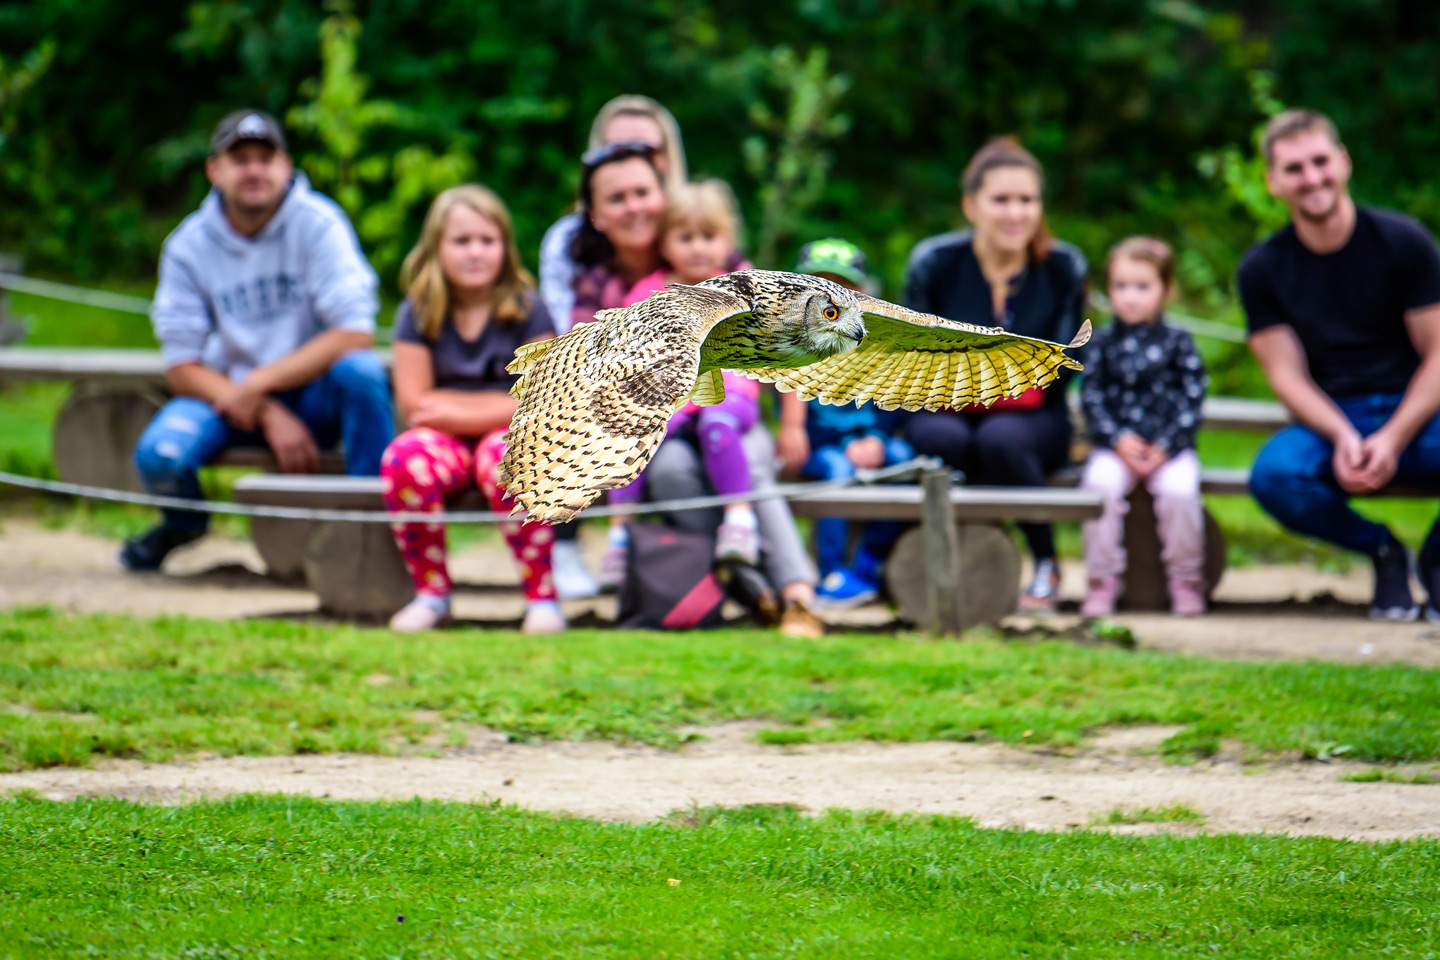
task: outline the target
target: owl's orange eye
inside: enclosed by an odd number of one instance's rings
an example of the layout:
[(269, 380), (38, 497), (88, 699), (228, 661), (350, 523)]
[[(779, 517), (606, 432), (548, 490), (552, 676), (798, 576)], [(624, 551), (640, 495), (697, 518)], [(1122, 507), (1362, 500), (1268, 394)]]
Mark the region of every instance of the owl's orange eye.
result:
[(838, 318), (839, 313), (836, 307), (832, 305), (825, 307), (822, 313), (825, 319), (832, 321)]

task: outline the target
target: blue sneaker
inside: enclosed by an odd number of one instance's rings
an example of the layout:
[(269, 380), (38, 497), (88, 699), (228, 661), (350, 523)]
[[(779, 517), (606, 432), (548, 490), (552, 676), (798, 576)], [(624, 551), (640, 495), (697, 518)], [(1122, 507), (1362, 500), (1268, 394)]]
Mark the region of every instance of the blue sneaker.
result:
[(876, 584), (859, 576), (849, 569), (840, 568), (827, 575), (821, 582), (816, 591), (816, 605), (824, 608), (839, 610), (855, 608), (878, 598), (878, 588)]

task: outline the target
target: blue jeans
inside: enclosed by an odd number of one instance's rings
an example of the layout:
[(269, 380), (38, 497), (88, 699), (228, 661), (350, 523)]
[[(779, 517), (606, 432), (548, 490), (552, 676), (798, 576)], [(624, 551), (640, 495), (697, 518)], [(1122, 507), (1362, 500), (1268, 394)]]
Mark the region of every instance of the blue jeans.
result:
[[(381, 455), (393, 436), (393, 411), (389, 383), (382, 363), (371, 350), (356, 350), (341, 357), (323, 376), (304, 386), (275, 397), (307, 425), (321, 449), (343, 443), (347, 472), (352, 475), (378, 475)], [(141, 436), (133, 460), (145, 489), (152, 494), (198, 499), (202, 496), (197, 469), (231, 446), (264, 446), (261, 434), (232, 427), (204, 401), (191, 397), (176, 397), (165, 405)], [(208, 525), (208, 514), (169, 510), (164, 512), (164, 525), (180, 532), (202, 532)]]
[[(1332, 470), (1333, 444), (1305, 426), (1293, 425), (1276, 434), (1260, 451), (1252, 468), (1250, 482), (1251, 494), (1268, 513), (1290, 530), (1371, 556), (1391, 536), (1385, 526), (1363, 518), (1349, 506), (1350, 495), (1340, 488)], [(1418, 487), (1435, 489), (1440, 497), (1440, 416), (1424, 427), (1400, 456), (1395, 481)], [(1402, 394), (1386, 394), (1343, 398), (1335, 402), (1362, 436), (1370, 436), (1387, 421), (1401, 402)]]
[[(864, 524), (856, 559), (857, 573), (871, 580), (877, 578), (879, 564), (887, 557), (901, 531), (901, 524), (893, 521), (872, 521)], [(822, 579), (836, 570), (846, 566), (848, 561), (849, 521), (840, 518), (828, 517), (815, 521), (817, 564)], [(816, 446), (801, 472), (808, 478), (823, 480), (847, 479), (855, 475), (855, 467), (845, 455), (846, 444), (862, 435), (836, 438), (832, 445)], [(910, 445), (900, 438), (888, 438), (885, 442), (885, 467), (903, 462), (913, 456)]]

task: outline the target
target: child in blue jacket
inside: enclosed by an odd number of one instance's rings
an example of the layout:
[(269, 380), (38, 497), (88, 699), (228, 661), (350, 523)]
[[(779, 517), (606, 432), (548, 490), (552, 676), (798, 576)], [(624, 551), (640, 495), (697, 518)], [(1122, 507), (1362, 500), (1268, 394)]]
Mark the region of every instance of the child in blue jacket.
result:
[[(871, 402), (864, 405), (825, 405), (813, 400), (805, 405), (805, 431), (811, 453), (800, 473), (810, 479), (838, 479), (853, 476), (857, 469), (876, 469), (909, 460), (914, 454), (909, 444), (898, 436), (902, 411), (882, 411)], [(878, 594), (882, 566), (901, 530), (895, 522), (866, 522), (853, 561), (849, 556), (850, 522), (839, 518), (822, 518), (815, 523), (817, 558), (821, 581), (817, 591), (817, 603), (835, 609), (854, 607), (873, 600)], [(854, 290), (866, 292), (873, 284), (867, 273), (867, 258), (855, 244), (837, 237), (808, 243), (801, 251), (796, 271), (826, 278)]]

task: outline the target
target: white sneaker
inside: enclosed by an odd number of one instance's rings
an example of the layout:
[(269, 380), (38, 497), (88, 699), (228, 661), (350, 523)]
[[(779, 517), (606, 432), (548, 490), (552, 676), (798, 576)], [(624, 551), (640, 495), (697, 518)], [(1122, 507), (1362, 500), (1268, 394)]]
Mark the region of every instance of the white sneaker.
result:
[(528, 606), (521, 627), (522, 632), (526, 634), (554, 634), (564, 632), (569, 626), (557, 603), (551, 601), (537, 601)]
[(389, 622), (390, 629), (405, 633), (421, 632), (435, 629), (448, 623), (451, 619), (449, 598), (420, 594), (393, 616)]
[(556, 590), (559, 596), (565, 599), (593, 597), (599, 594), (599, 585), (586, 567), (580, 552), (578, 542), (573, 540), (555, 540), (552, 549), (552, 574)]

